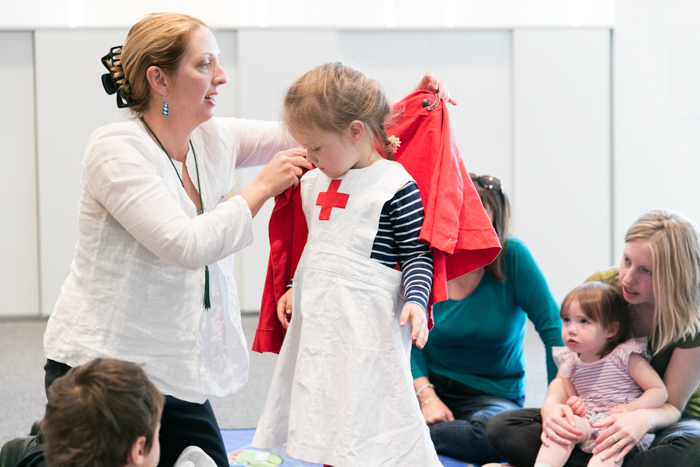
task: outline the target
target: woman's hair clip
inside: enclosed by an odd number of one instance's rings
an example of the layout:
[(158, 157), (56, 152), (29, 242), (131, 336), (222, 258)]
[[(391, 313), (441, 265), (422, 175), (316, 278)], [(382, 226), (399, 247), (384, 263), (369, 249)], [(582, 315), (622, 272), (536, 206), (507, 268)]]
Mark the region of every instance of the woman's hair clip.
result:
[(115, 61), (115, 56), (121, 55), (123, 46), (117, 46), (111, 48), (109, 53), (100, 59), (109, 72), (101, 76), (103, 86), (107, 94), (111, 95), (117, 93), (116, 99), (118, 108), (127, 108), (133, 105), (131, 101), (130, 96), (121, 89), (114, 76), (113, 68)]
[(391, 153), (394, 154), (396, 153), (401, 144), (400, 139), (396, 136), (392, 135), (387, 138), (389, 142), (389, 143), (386, 147), (386, 151)]

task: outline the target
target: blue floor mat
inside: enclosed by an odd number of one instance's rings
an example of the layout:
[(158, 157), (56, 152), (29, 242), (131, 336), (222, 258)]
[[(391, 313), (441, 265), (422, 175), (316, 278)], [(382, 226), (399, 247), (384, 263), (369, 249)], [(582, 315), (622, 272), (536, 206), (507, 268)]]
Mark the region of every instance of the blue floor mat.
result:
[[(278, 466), (287, 467), (314, 467), (318, 465), (293, 460), (283, 459), (260, 450), (251, 447), (251, 443), (255, 432), (254, 428), (246, 430), (221, 430), (223, 439), (229, 459), (230, 465), (247, 465), (253, 467), (274, 467)], [(442, 456), (439, 457), (445, 467), (478, 467), (477, 465), (466, 463)]]

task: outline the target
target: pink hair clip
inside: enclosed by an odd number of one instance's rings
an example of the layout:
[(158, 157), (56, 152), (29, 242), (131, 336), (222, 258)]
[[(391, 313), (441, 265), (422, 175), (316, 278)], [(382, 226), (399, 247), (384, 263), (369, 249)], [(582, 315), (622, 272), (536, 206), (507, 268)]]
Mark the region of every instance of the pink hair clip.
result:
[(393, 135), (388, 137), (389, 143), (386, 148), (387, 152), (390, 152), (394, 154), (396, 153), (401, 144), (400, 139), (396, 136)]

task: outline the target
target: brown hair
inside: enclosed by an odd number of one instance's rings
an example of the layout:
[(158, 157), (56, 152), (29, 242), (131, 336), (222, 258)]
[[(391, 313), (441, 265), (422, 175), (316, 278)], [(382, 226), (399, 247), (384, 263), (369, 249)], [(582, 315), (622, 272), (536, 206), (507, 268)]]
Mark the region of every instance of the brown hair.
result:
[(56, 380), (49, 388), (46, 413), (41, 425), (45, 440), (45, 455), (49, 466), (56, 467), (120, 467), (126, 464), (129, 452), (139, 436), (146, 436), (145, 449), (150, 452), (154, 439), (155, 431), (161, 416), (165, 398), (148, 379), (141, 367), (135, 364), (118, 360), (96, 359), (68, 371), (66, 375)]
[(367, 79), (363, 73), (339, 62), (323, 64), (306, 73), (289, 88), (284, 99), (284, 114), (283, 119), (287, 127), (305, 131), (326, 131), (336, 133), (345, 131), (354, 120), (360, 121), (369, 129), (380, 153), (386, 154), (387, 158), (393, 159), (393, 153), (388, 147), (390, 143), (386, 135), (385, 125), (391, 116), (391, 107), (379, 83), (375, 80)]
[[(490, 209), (493, 214), (493, 227), (497, 234), (502, 249), (499, 254), (493, 262), (486, 266), (485, 270), (498, 280), (504, 283), (507, 279), (505, 272), (505, 262), (506, 252), (508, 245), (508, 238), (510, 218), (510, 207), (508, 199), (503, 191), (502, 187), (497, 189), (493, 188), (485, 188), (478, 183), (474, 183), (475, 188), (481, 199), (484, 208)], [(478, 178), (475, 174), (469, 174), (473, 178)]]
[(153, 13), (133, 25), (128, 34), (121, 53), (115, 57), (112, 63), (112, 72), (121, 91), (128, 99), (131, 104), (130, 111), (135, 117), (140, 117), (148, 107), (151, 100), (151, 87), (145, 74), (150, 66), (157, 66), (167, 74), (174, 74), (177, 70), (189, 44), (192, 33), (200, 26), (209, 27), (199, 19), (184, 14), (166, 13)]
[(560, 315), (562, 319), (567, 317), (572, 303), (577, 302), (583, 312), (591, 321), (599, 323), (607, 332), (613, 328), (614, 323), (618, 323), (617, 333), (609, 338), (602, 350), (600, 356), (605, 356), (620, 344), (632, 338), (632, 333), (627, 304), (615, 288), (602, 282), (592, 281), (583, 284), (575, 288), (567, 295), (562, 303)]
[(679, 214), (668, 210), (653, 210), (641, 216), (627, 231), (625, 242), (647, 241), (652, 253), (652, 267), (653, 289), (655, 305), (654, 326), (652, 333), (652, 343), (656, 353), (671, 344), (685, 338), (694, 338), (700, 331), (700, 234), (695, 223)]

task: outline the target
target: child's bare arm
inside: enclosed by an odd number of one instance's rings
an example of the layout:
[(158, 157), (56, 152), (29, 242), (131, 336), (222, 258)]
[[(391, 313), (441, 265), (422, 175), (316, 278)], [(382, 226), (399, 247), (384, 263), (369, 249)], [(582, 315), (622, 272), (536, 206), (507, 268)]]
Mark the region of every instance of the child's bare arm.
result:
[(612, 412), (615, 413), (627, 412), (639, 409), (649, 409), (661, 407), (668, 400), (668, 393), (666, 387), (661, 378), (658, 374), (644, 358), (638, 354), (632, 353), (629, 359), (629, 374), (645, 392), (637, 399), (629, 403), (620, 405), (614, 408)]
[(566, 404), (571, 408), (573, 413), (578, 416), (583, 417), (586, 413), (587, 410), (583, 401), (578, 395), (576, 390), (573, 384), (569, 378), (559, 375), (562, 381), (563, 386), (566, 392), (567, 398)]

